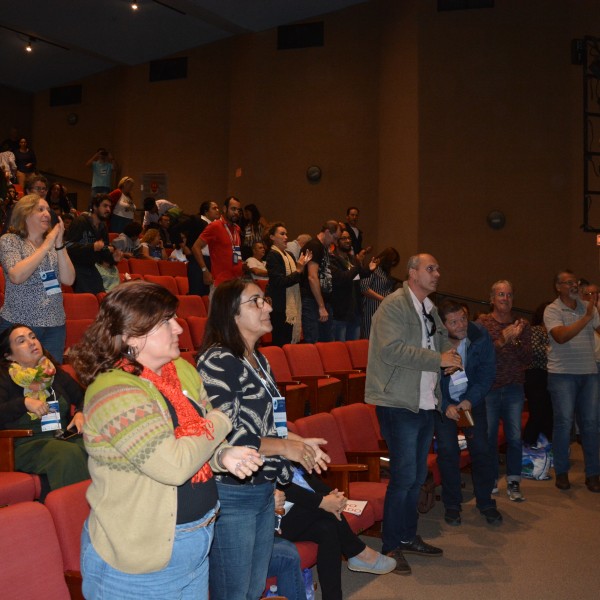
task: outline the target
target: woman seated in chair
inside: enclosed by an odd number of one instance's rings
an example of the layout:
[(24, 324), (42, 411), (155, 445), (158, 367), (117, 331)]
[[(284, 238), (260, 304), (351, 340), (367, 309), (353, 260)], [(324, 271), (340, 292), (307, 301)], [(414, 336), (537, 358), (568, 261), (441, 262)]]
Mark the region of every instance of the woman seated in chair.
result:
[[(0, 334), (0, 426), (4, 429), (33, 429), (33, 437), (16, 438), (15, 443), (15, 466), (17, 470), (47, 476), (48, 488), (42, 478), (42, 500), (50, 490), (88, 479), (87, 456), (80, 433), (83, 427), (82, 409), (84, 392), (77, 382), (57, 365), (53, 364), (50, 355), (42, 346), (36, 335), (29, 327), (19, 324), (13, 324)], [(72, 406), (77, 411), (71, 416)]]
[(290, 541), (310, 541), (318, 544), (317, 567), (323, 600), (342, 600), (341, 573), (341, 555), (343, 554), (349, 559), (347, 565), (349, 570), (374, 574), (385, 574), (394, 570), (396, 566), (395, 560), (376, 551), (369, 547), (352, 531), (343, 514), (347, 500), (342, 492), (330, 488), (320, 479), (313, 474), (307, 474), (302, 468), (294, 467), (292, 483), (281, 488), (286, 495), (285, 514), (281, 521), (280, 528), (282, 537)]

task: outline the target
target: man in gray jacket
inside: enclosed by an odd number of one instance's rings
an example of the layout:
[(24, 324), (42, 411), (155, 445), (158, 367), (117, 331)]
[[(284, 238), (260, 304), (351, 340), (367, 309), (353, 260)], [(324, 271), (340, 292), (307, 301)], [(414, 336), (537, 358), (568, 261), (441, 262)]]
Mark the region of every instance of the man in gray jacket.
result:
[(462, 368), (461, 357), (449, 342), (447, 333), (428, 295), (436, 291), (440, 275), (439, 265), (434, 257), (428, 254), (418, 254), (408, 259), (408, 278), (400, 289), (385, 298), (373, 317), (370, 338), (365, 397), (366, 402), (375, 405), (382, 433), (388, 446), (390, 459), (390, 481), (385, 499), (382, 544), (382, 552), (397, 560), (396, 572), (408, 576), (412, 571), (403, 554), (416, 554), (428, 557), (440, 557), (444, 551), (424, 542), (417, 534), (417, 505), (420, 488), (427, 476), (427, 456), (433, 435), (435, 410), (440, 410), (441, 400), (439, 377), (440, 368), (446, 368), (448, 372)]

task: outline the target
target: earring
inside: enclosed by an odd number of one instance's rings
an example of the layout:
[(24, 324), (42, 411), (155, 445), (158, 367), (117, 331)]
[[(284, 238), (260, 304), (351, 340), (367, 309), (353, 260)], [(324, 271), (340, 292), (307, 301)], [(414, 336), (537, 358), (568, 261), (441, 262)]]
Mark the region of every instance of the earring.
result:
[(126, 351), (126, 355), (131, 361), (136, 360), (138, 354), (138, 350), (137, 347), (133, 346), (128, 346)]

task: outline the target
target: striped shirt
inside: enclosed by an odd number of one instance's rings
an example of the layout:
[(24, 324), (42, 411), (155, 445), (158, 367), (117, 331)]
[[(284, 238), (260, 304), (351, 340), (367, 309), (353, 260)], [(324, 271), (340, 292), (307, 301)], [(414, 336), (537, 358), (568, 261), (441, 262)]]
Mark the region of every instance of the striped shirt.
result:
[(552, 329), (559, 326), (568, 326), (580, 319), (585, 314), (587, 303), (582, 302), (577, 298), (575, 310), (569, 307), (558, 298), (554, 302), (547, 306), (544, 313), (544, 322), (549, 333), (550, 349), (548, 356), (548, 372), (563, 374), (593, 374), (597, 373), (594, 349), (594, 330), (600, 326), (600, 318), (596, 309), (594, 309), (592, 320), (588, 322), (582, 331), (570, 340), (562, 344), (557, 343), (551, 334)]

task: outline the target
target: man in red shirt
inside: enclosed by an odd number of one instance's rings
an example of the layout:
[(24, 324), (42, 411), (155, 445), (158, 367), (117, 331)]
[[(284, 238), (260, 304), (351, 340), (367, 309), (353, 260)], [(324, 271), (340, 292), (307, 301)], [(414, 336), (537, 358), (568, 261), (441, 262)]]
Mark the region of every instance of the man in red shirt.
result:
[[(220, 219), (216, 219), (205, 228), (192, 247), (192, 252), (202, 271), (204, 284), (211, 286), (211, 293), (220, 283), (242, 276), (243, 262), (241, 256), (241, 247), (240, 228), (237, 224), (242, 212), (241, 204), (237, 198), (230, 196), (225, 201)], [(210, 249), (211, 272), (207, 267), (201, 250), (206, 246)]]

